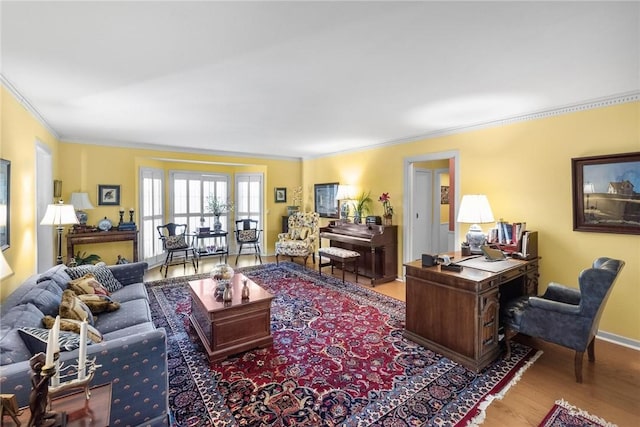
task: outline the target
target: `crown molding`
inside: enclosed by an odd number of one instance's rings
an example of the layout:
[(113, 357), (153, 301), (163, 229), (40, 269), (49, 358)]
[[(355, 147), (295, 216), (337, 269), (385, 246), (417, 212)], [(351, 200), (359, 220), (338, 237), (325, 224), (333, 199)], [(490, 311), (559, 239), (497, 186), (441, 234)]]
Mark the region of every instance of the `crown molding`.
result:
[(14, 97), (27, 111), (31, 113), (34, 118), (53, 136), (60, 141), (60, 136), (49, 124), (38, 111), (34, 106), (30, 104), (28, 100), (23, 96), (21, 94), (13, 84), (0, 72), (0, 82)]
[(497, 120), (438, 130), (424, 134), (389, 141), (364, 147), (307, 157), (305, 159), (323, 158), (340, 154), (354, 153), (387, 146), (416, 142), (433, 138), (457, 134), (494, 127), (557, 116), (600, 108), (640, 101), (640, 91), (633, 91), (625, 93), (618, 94), (553, 108), (529, 113)]

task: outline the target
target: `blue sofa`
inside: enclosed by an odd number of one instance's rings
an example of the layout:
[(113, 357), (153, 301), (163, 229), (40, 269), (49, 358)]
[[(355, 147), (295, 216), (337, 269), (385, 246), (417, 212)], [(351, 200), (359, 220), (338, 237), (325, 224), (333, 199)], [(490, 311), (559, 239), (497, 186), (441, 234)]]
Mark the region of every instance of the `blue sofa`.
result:
[[(111, 383), (112, 397), (110, 416), (110, 426), (165, 426), (169, 424), (168, 407), (168, 381), (166, 333), (164, 329), (155, 327), (152, 321), (147, 291), (143, 283), (143, 277), (148, 266), (145, 262), (107, 266), (122, 288), (111, 293), (111, 298), (121, 304), (117, 311), (97, 314), (94, 326), (103, 335), (103, 342), (87, 345), (87, 357), (102, 366), (97, 369), (92, 385)], [(45, 315), (57, 316), (56, 299), (59, 306), (63, 291), (71, 279), (65, 265), (58, 265), (43, 273), (32, 276), (6, 298), (0, 307), (0, 392), (16, 394), (19, 406), (27, 406), (31, 388), (29, 362), (32, 354), (17, 329), (25, 327), (43, 328), (42, 321)], [(60, 361), (67, 364), (75, 364), (78, 356), (78, 349), (60, 352)]]

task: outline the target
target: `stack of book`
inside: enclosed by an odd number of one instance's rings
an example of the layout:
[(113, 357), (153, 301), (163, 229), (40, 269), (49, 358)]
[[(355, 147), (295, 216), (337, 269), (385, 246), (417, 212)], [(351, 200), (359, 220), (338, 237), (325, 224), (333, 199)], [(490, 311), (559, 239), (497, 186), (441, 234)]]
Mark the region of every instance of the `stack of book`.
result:
[(137, 229), (136, 224), (135, 222), (120, 222), (118, 225), (118, 230), (121, 231), (134, 231)]
[(489, 232), (488, 240), (489, 242), (503, 246), (502, 250), (510, 250), (514, 251), (518, 250), (521, 245), (522, 238), (526, 230), (526, 222), (516, 222), (512, 223), (501, 220), (496, 223), (496, 227)]

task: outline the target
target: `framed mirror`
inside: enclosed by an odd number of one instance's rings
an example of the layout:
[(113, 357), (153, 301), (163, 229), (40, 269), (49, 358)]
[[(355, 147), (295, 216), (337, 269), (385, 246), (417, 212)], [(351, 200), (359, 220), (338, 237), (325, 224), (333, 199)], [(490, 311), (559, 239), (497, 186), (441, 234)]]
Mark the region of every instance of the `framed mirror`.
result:
[(10, 170), (11, 162), (0, 158), (0, 249), (4, 250), (8, 248), (10, 244)]

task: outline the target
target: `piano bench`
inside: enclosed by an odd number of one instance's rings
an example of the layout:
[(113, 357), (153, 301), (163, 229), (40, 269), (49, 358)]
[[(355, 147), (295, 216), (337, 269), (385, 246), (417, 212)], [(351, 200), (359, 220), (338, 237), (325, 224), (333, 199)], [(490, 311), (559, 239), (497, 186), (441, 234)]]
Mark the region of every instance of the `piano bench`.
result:
[[(322, 273), (322, 267), (331, 265), (332, 271), (333, 274), (334, 262), (340, 262), (342, 271), (342, 281), (345, 282), (345, 263), (354, 262), (354, 269), (357, 283), (358, 277), (358, 262), (360, 255), (360, 253), (342, 248), (336, 247), (328, 247), (326, 248), (319, 248), (318, 252), (319, 258), (319, 264), (318, 262), (320, 276)], [(331, 261), (323, 263), (322, 258), (325, 257)]]

